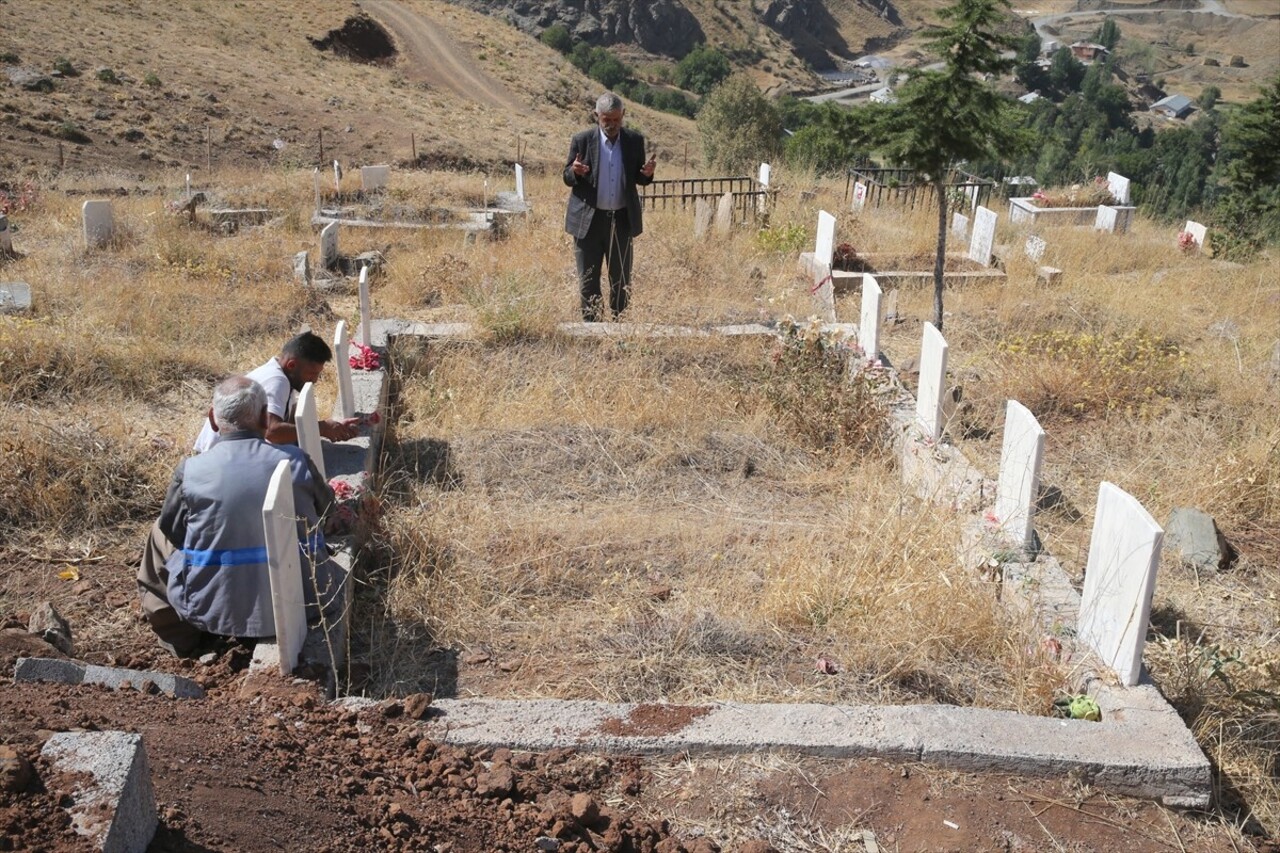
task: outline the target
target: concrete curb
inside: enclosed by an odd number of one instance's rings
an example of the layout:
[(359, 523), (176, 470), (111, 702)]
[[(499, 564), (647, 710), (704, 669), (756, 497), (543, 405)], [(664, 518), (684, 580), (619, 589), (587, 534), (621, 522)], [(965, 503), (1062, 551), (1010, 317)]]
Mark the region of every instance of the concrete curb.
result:
[(72, 793), (74, 802), (69, 808), (73, 828), (80, 835), (90, 839), (103, 853), (144, 853), (153, 838), (158, 822), (156, 807), (142, 735), (119, 732), (67, 732), (53, 735), (44, 745), (41, 754), (55, 771), (89, 775), (91, 781), (78, 781)]
[(88, 665), (69, 660), (42, 658), (19, 658), (15, 664), (14, 682), (52, 682), (73, 685), (93, 685), (107, 687), (116, 690), (128, 686), (141, 691), (144, 684), (150, 683), (163, 693), (175, 698), (200, 699), (206, 695), (204, 690), (192, 680), (168, 673)]

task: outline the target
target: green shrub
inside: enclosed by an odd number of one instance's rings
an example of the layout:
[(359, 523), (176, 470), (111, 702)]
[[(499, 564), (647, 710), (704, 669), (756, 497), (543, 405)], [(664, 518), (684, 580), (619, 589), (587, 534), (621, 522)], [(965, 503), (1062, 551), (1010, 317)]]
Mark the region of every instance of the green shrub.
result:
[(58, 57), (55, 61), (53, 65), (54, 70), (66, 77), (77, 77), (80, 73), (66, 57)]
[(732, 68), (727, 57), (715, 49), (704, 44), (697, 47), (683, 58), (677, 65), (674, 77), (676, 85), (699, 94), (706, 94), (731, 75)]
[(101, 82), (111, 84), (119, 84), (121, 81), (113, 69), (106, 67), (98, 70), (96, 74), (97, 79)]
[(64, 121), (54, 130), (53, 135), (57, 138), (79, 144), (85, 144), (90, 142), (91, 138), (75, 123), (69, 120)]
[(547, 28), (540, 34), (540, 39), (543, 43), (562, 54), (567, 55), (573, 50), (574, 44), (568, 29), (563, 25), (558, 24)]
[(148, 71), (143, 80), (144, 84), (152, 88), (160, 88), (162, 85), (160, 78), (153, 72)]

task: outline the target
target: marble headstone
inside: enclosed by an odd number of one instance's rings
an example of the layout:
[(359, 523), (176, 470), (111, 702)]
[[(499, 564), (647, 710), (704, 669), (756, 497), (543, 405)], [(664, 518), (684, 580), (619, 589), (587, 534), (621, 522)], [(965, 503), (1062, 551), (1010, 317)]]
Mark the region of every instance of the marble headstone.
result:
[(1204, 244), (1207, 236), (1207, 230), (1206, 226), (1198, 222), (1188, 220), (1184, 226), (1183, 231), (1191, 235), (1198, 249), (1203, 249)]
[(332, 269), (337, 264), (339, 256), (338, 241), (339, 223), (335, 221), (329, 223), (322, 228), (320, 236), (320, 268), (326, 270)]
[(361, 344), (366, 347), (371, 346), (371, 305), (370, 288), (368, 279), (369, 271), (367, 266), (361, 268), (359, 276), (359, 300), (361, 319)]
[(1039, 480), (1045, 441), (1045, 433), (1034, 416), (1026, 407), (1014, 400), (1009, 400), (1007, 404), (996, 498), (995, 514), (1001, 533), (1020, 547), (1029, 548), (1033, 545), (1033, 514), (1038, 495)]
[(338, 383), (339, 416), (344, 419), (354, 417), (355, 413), (354, 392), (351, 369), (349, 340), (346, 321), (342, 320), (337, 323), (334, 340), (334, 353)]
[(360, 169), (362, 189), (366, 192), (384, 189), (389, 181), (391, 167), (387, 165), (375, 165), (373, 166), (365, 166)]
[(856, 181), (854, 185), (852, 207), (853, 210), (862, 210), (865, 206), (867, 195), (867, 185), (861, 181)]
[(967, 215), (956, 212), (952, 216), (951, 231), (958, 239), (963, 240), (968, 239), (969, 223), (969, 219)]
[(917, 421), (925, 436), (936, 441), (941, 438), (943, 429), (943, 393), (946, 388), (945, 382), (947, 365), (948, 346), (941, 332), (930, 322), (925, 322), (923, 330), (920, 364), (919, 383), (917, 393)]
[(305, 641), (307, 630), (300, 549), (294, 501), (291, 466), (289, 460), (282, 460), (278, 464), (270, 480), (262, 511), (276, 640), (279, 651), (280, 674), (286, 676), (292, 674)]
[(714, 214), (713, 208), (709, 200), (702, 198), (696, 198), (694, 205), (694, 237), (699, 239), (705, 236), (710, 230)]
[(113, 206), (111, 202), (106, 200), (86, 200), (82, 206), (82, 215), (83, 231), (86, 248), (96, 248), (108, 243), (113, 239), (114, 233)]
[(516, 196), (521, 201), (525, 201), (524, 171), (522, 165), (518, 163), (515, 166)]
[(295, 422), (298, 444), (311, 458), (322, 477), (327, 478), (324, 461), (323, 447), (319, 427), (315, 388), (313, 383), (307, 382), (299, 395), (295, 412)]
[(873, 275), (864, 274), (862, 283), (860, 320), (858, 330), (858, 339), (867, 363), (875, 364), (879, 359), (879, 343), (882, 291)]
[(715, 217), (715, 230), (718, 235), (727, 236), (731, 231), (733, 224), (733, 217), (734, 197), (732, 192), (726, 192), (719, 200)]
[(1118, 212), (1116, 208), (1108, 205), (1098, 205), (1094, 226), (1095, 230), (1103, 231), (1109, 233), (1113, 233), (1116, 231), (1118, 216)]
[(819, 211), (814, 254), (815, 263), (831, 267), (833, 259), (836, 218), (825, 210)]
[(976, 211), (973, 226), (973, 230), (968, 257), (985, 267), (990, 266), (997, 218), (997, 214), (985, 207), (979, 206)]
[(1118, 205), (1128, 205), (1130, 202), (1130, 180), (1126, 177), (1114, 172), (1109, 172), (1107, 176), (1107, 184), (1108, 188)]

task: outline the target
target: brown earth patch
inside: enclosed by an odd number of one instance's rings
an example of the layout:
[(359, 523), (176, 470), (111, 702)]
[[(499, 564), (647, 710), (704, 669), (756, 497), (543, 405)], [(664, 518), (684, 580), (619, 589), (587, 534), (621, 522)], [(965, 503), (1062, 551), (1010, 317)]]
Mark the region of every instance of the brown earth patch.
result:
[(626, 718), (612, 718), (605, 721), (599, 726), (599, 731), (604, 734), (621, 737), (654, 737), (674, 734), (682, 730), (692, 721), (711, 712), (711, 706), (697, 706), (654, 704), (643, 704), (636, 706)]

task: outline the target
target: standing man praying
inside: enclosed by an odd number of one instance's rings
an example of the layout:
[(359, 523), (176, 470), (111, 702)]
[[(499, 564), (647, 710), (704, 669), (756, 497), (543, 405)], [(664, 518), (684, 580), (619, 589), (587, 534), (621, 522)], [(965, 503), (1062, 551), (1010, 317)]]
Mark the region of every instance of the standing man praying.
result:
[(637, 186), (651, 184), (657, 160), (653, 154), (646, 159), (644, 135), (623, 127), (624, 109), (621, 99), (614, 93), (604, 93), (597, 99), (595, 109), (598, 126), (573, 135), (563, 175), (564, 182), (571, 190), (566, 216), (565, 230), (575, 238), (575, 260), (580, 289), (582, 317), (585, 322), (597, 322), (604, 319), (601, 285), (602, 264), (607, 262), (609, 281), (609, 306), (616, 320), (626, 310), (631, 291), (632, 239), (642, 233), (642, 212)]

